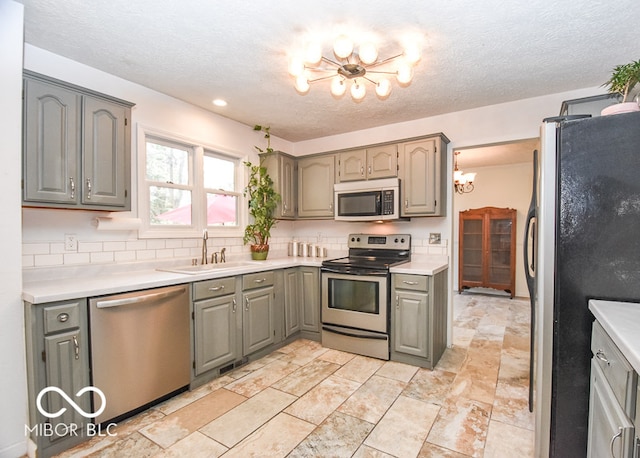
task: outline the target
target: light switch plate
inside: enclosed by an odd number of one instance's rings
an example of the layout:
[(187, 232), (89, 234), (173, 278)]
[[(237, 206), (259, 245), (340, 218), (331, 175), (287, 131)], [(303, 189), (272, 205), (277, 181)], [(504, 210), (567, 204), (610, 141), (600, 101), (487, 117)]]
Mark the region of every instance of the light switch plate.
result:
[(440, 244), (441, 242), (441, 233), (430, 233), (429, 236), (429, 244)]

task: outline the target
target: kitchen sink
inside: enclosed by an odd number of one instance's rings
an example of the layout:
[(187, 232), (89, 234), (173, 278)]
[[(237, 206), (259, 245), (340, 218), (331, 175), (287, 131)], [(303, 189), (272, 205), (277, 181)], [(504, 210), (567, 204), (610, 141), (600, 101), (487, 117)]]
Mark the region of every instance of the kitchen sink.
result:
[(155, 270), (176, 273), (195, 275), (196, 274), (230, 269), (234, 269), (245, 266), (252, 265), (251, 262), (238, 261), (236, 262), (229, 262), (214, 264), (205, 264), (158, 268)]

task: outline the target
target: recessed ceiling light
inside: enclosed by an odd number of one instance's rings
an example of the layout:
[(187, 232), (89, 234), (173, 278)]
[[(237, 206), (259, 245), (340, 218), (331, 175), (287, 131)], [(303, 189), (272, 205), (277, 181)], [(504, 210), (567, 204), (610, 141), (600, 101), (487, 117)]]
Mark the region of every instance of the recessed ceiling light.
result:
[(215, 99), (211, 102), (215, 105), (219, 107), (222, 107), (227, 106), (227, 102), (225, 100), (221, 99)]

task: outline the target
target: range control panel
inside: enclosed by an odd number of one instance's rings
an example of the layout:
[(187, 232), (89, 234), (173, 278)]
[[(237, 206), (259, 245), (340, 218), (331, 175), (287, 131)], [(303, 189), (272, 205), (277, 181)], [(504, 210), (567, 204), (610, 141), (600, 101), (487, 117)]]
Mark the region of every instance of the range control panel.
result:
[(391, 234), (387, 235), (369, 234), (350, 234), (348, 241), (348, 248), (373, 249), (406, 250), (409, 250), (411, 246), (411, 234)]

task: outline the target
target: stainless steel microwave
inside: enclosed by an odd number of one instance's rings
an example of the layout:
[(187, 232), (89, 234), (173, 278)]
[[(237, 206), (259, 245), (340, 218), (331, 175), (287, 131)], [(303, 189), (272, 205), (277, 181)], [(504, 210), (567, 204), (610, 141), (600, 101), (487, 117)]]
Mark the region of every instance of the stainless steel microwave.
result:
[(348, 221), (379, 221), (399, 219), (400, 215), (399, 178), (391, 178), (367, 181), (357, 181), (334, 184), (334, 214), (335, 220)]

